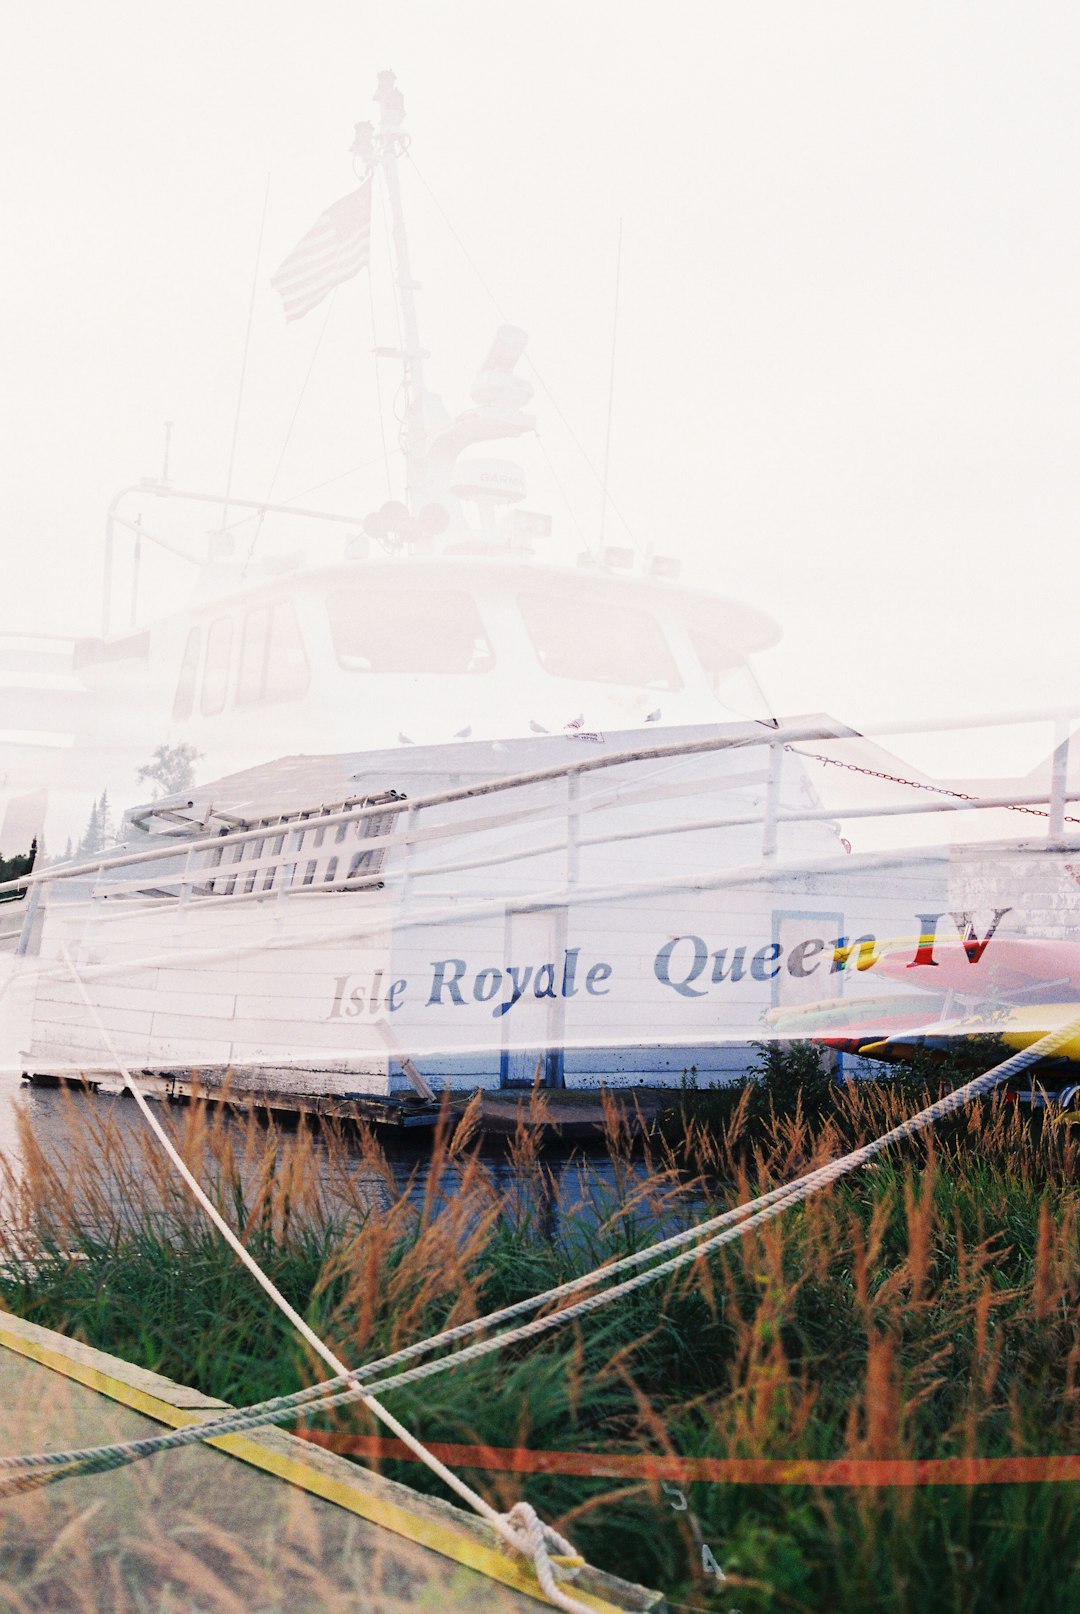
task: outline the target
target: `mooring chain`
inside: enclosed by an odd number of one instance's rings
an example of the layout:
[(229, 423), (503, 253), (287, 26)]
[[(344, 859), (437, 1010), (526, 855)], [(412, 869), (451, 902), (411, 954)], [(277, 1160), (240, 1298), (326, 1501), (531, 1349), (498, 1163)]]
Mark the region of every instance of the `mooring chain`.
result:
[[(873, 769), (814, 752), (804, 750), (789, 744), (783, 748), (792, 754), (868, 777), (928, 792), (962, 802), (976, 804), (980, 803), (980, 797), (883, 771)], [(1049, 810), (1029, 805), (1011, 803), (1003, 805), (1002, 809), (1045, 818), (1050, 817)], [(1065, 815), (1065, 822), (1080, 824), (1080, 817)]]

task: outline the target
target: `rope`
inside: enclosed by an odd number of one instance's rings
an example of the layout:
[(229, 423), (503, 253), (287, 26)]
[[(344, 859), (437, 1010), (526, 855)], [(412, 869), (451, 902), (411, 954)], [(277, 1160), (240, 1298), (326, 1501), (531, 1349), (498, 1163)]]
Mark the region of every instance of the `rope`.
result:
[(342, 1382), (349, 1384), (348, 1399), (357, 1398), (369, 1412), (385, 1424), (441, 1481), (490, 1525), (507, 1546), (531, 1560), (538, 1579), (549, 1600), (573, 1614), (590, 1614), (584, 1605), (560, 1591), (555, 1580), (555, 1566), (549, 1548), (553, 1548), (556, 1559), (574, 1560), (576, 1567), (561, 1566), (560, 1573), (575, 1575), (582, 1562), (571, 1547), (524, 1503), (503, 1515), (435, 1456), (373, 1396), (360, 1388), (358, 1379), (289, 1303), (213, 1205), (137, 1087), (117, 1049), (65, 946), (61, 946), (62, 955), (82, 998), (125, 1085), (134, 1098), (146, 1122), (199, 1205), (253, 1277), (308, 1344)]
[[(856, 1150), (771, 1191), (641, 1251), (486, 1316), (445, 1331), (325, 1383), (242, 1409), (235, 1409), (186, 1428), (139, 1441), (69, 1451), (0, 1458), (0, 1473), (31, 1474), (53, 1477), (105, 1470), (165, 1450), (286, 1421), (300, 1411), (324, 1411), (364, 1398), (366, 1392), (399, 1388), (552, 1330), (693, 1263), (857, 1169), (895, 1143), (912, 1136), (1056, 1052), (1080, 1030), (1080, 1015)], [(403, 1372), (388, 1375), (387, 1370), (555, 1300), (566, 1297), (688, 1242), (694, 1246), (640, 1274), (551, 1314)]]

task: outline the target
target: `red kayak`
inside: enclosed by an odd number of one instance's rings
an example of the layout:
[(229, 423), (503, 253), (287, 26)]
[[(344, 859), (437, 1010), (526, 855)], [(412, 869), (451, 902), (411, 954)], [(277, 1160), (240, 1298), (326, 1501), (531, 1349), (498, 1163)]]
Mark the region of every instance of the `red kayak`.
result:
[(1061, 1001), (1080, 996), (1080, 941), (996, 935), (976, 959), (970, 955), (978, 950), (960, 940), (936, 939), (932, 949), (933, 962), (913, 966), (913, 957), (918, 950), (917, 940), (887, 944), (874, 965), (874, 972), (911, 986), (940, 993), (952, 991), (968, 996), (988, 996), (1008, 1001), (1016, 995), (1026, 1002), (1037, 1001), (1049, 993), (1048, 1001)]

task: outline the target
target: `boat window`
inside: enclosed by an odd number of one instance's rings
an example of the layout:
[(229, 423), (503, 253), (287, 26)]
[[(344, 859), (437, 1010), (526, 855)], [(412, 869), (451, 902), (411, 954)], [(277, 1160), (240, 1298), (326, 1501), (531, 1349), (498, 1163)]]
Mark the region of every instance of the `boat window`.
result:
[(201, 701), (201, 711), (203, 715), (213, 715), (223, 710), (227, 694), (232, 640), (232, 617), (220, 617), (212, 623), (208, 632), (206, 656), (203, 674)]
[(773, 720), (769, 704), (742, 653), (731, 645), (729, 631), (705, 609), (688, 614), (687, 629), (691, 643), (717, 699), (732, 715), (759, 720)]
[(562, 590), (531, 590), (518, 596), (525, 625), (541, 665), (553, 676), (666, 690), (680, 689), (682, 680), (659, 621), (649, 611), (588, 588), (572, 587)]
[(434, 674), (485, 673), (493, 667), (495, 658), (475, 601), (469, 593), (454, 589), (374, 589), (343, 588), (328, 597), (329, 620), (336, 654), (341, 665), (349, 670), (380, 673)]
[(243, 624), (236, 699), (238, 705), (255, 703), (262, 699), (270, 639), (270, 607), (265, 605), (249, 610), (245, 615)]
[(286, 599), (275, 602), (272, 613), (270, 647), (265, 686), (265, 699), (269, 702), (298, 698), (307, 691), (310, 680), (310, 670), (293, 602)]
[(273, 603), (254, 607), (244, 615), (236, 700), (239, 706), (275, 702), (297, 698), (305, 693), (310, 681), (310, 670), (293, 604), (290, 600), (280, 600)]
[(201, 641), (201, 627), (197, 623), (189, 629), (185, 645), (174, 702), (172, 715), (174, 720), (182, 720), (190, 717), (193, 709), (197, 667)]

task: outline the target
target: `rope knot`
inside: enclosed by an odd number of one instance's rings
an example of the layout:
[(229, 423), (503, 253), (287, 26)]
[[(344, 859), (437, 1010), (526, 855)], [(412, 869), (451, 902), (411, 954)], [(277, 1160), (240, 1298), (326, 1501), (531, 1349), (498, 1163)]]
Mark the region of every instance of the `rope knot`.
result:
[(558, 1582), (573, 1581), (586, 1562), (569, 1541), (541, 1519), (530, 1503), (521, 1500), (501, 1520), (518, 1551), (532, 1562), (538, 1581), (549, 1601), (573, 1614), (590, 1614), (585, 1606), (560, 1589)]

